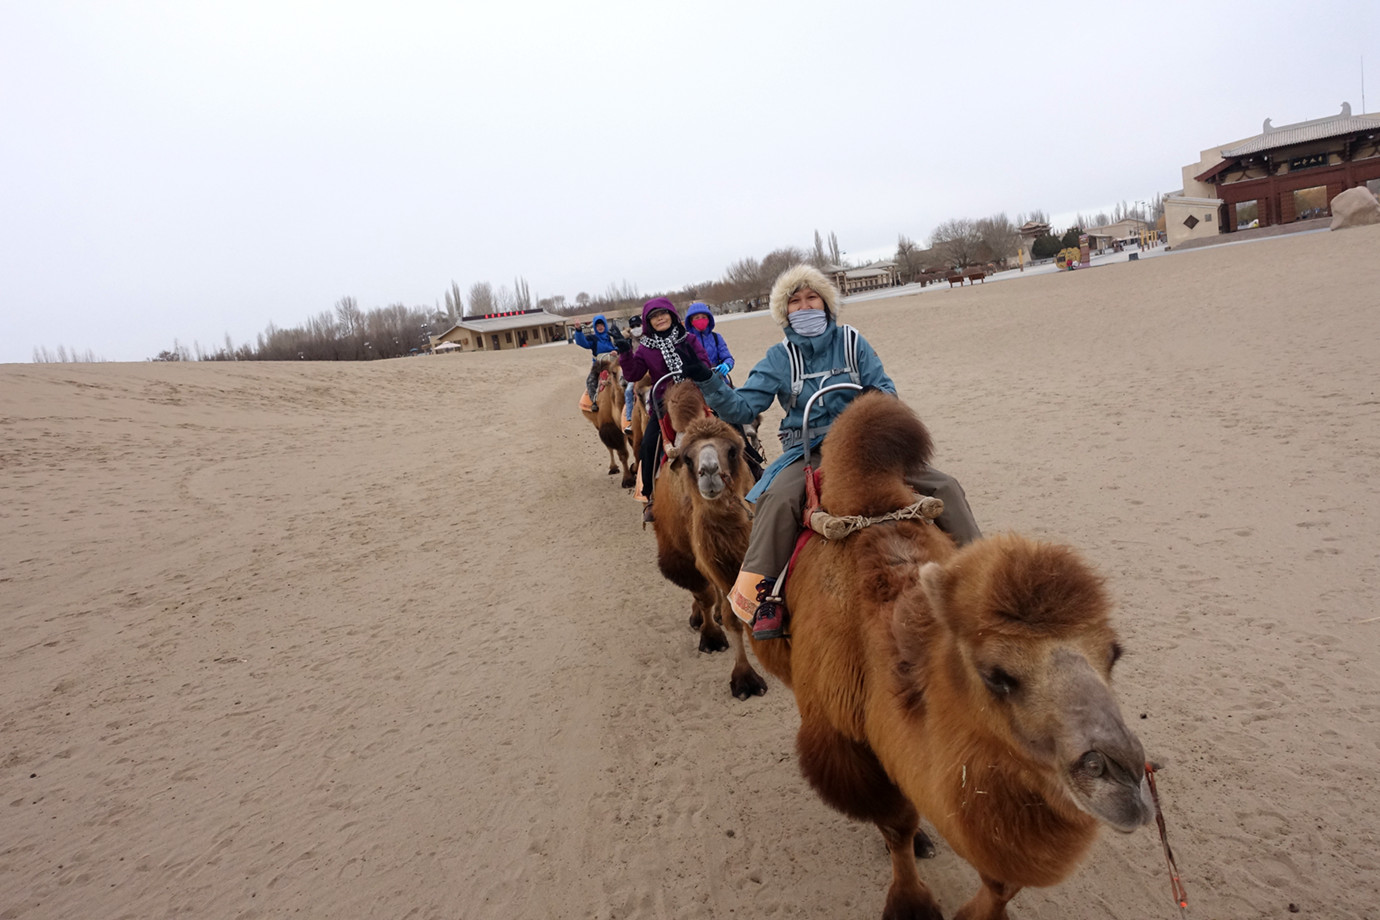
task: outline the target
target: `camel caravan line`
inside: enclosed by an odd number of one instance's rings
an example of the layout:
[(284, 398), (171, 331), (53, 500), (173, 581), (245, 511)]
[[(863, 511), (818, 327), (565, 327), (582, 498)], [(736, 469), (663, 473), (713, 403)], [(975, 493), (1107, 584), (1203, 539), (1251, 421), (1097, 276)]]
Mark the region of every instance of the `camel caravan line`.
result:
[[(882, 917), (943, 920), (939, 905), (917, 869), (916, 856), (934, 856), (934, 845), (919, 825), (923, 817), (978, 874), (981, 886), (953, 916), (962, 920), (1004, 920), (1008, 903), (1022, 888), (1054, 886), (1068, 877), (1088, 853), (1102, 825), (1129, 834), (1159, 817), (1151, 768), (1139, 739), (1124, 721), (1110, 681), (1121, 652), (1103, 579), (1072, 548), (1006, 533), (977, 540), (960, 549), (934, 522), (943, 503), (916, 495), (907, 481), (931, 459), (932, 440), (921, 420), (898, 398), (882, 392), (863, 392), (840, 414), (823, 439), (819, 471), (807, 471), (807, 506), (789, 576), (776, 586), (790, 612), (786, 636), (759, 641), (734, 614), (727, 598), (748, 543), (753, 518), (745, 496), (755, 481), (742, 433), (708, 411), (696, 385), (687, 381), (668, 387), (662, 414), (669, 423), (667, 457), (654, 483), (656, 558), (663, 577), (692, 594), (690, 621), (704, 653), (734, 648), (729, 692), (741, 701), (766, 693), (767, 684), (748, 659), (748, 645), (762, 667), (794, 692), (800, 718), (796, 747), (801, 772), (821, 799), (848, 817), (876, 824), (889, 850), (893, 873)], [(1187, 906), (1166, 840), (1165, 851), (1178, 908)], [(597, 426), (616, 400), (600, 391)]]

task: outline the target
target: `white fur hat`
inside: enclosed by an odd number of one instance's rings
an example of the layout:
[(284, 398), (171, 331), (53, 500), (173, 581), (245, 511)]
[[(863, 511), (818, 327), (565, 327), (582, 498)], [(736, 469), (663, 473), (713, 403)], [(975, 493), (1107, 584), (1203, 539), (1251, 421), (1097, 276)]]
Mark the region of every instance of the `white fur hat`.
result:
[(836, 287), (822, 272), (809, 264), (800, 264), (784, 271), (775, 281), (771, 291), (769, 305), (772, 316), (783, 328), (788, 325), (787, 314), (787, 305), (791, 296), (801, 288), (808, 287), (820, 296), (828, 313), (837, 321), (838, 317), (839, 293)]

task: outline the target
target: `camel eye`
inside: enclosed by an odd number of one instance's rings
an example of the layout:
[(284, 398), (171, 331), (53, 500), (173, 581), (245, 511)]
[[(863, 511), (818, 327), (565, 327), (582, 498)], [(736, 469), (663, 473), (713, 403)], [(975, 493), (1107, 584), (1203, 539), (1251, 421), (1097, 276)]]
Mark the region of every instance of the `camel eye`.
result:
[(1019, 681), (1014, 677), (1000, 668), (995, 668), (982, 672), (981, 677), (988, 690), (997, 696), (1007, 696), (1019, 688)]
[(1102, 754), (1095, 751), (1090, 751), (1081, 757), (1077, 766), (1079, 771), (1091, 778), (1100, 778), (1106, 771), (1106, 761)]

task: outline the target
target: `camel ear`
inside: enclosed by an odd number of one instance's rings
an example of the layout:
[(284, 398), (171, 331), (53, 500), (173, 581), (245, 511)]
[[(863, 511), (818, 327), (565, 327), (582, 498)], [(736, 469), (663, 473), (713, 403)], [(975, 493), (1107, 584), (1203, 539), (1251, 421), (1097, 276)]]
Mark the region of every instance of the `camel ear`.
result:
[(928, 562), (920, 567), (920, 583), (935, 619), (941, 622), (947, 622), (946, 612), (948, 587), (951, 579), (948, 572), (937, 562)]

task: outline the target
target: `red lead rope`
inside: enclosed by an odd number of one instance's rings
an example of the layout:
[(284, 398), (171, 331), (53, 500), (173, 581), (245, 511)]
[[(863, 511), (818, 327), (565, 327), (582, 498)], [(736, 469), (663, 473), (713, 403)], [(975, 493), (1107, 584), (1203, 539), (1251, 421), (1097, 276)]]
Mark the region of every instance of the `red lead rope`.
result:
[(1172, 893), (1180, 910), (1181, 916), (1187, 917), (1187, 897), (1186, 890), (1181, 880), (1175, 860), (1167, 838), (1166, 827), (1161, 808), (1155, 780), (1155, 769), (1148, 761), (1145, 765), (1145, 771), (1155, 810), (1155, 816), (1170, 875)]

